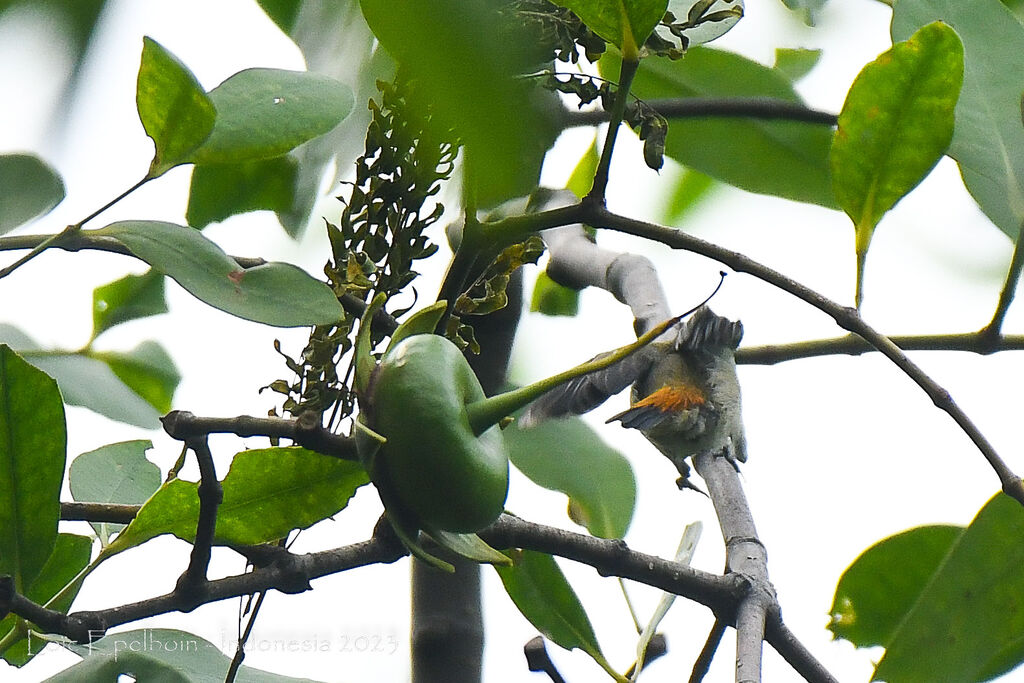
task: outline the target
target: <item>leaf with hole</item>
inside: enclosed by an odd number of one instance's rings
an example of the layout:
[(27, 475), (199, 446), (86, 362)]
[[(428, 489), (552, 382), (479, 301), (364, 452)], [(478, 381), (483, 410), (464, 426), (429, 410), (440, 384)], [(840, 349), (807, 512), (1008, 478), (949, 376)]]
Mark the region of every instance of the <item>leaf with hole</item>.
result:
[[(147, 459), (145, 453), (152, 448), (152, 442), (147, 440), (137, 440), (110, 444), (77, 456), (71, 463), (68, 476), (70, 490), (73, 498), (81, 502), (128, 504), (142, 504), (161, 486), (161, 474), (159, 468)], [(91, 522), (103, 546), (107, 545), (110, 535), (124, 528), (123, 524), (104, 522)]]

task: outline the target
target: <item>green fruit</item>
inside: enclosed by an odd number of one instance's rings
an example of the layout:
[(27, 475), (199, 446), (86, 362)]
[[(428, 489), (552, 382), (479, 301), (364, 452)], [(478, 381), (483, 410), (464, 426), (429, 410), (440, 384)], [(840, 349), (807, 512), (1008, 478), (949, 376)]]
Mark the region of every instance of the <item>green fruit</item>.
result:
[(398, 506), (422, 528), (458, 532), (474, 532), (491, 524), (502, 513), (508, 490), (509, 459), (500, 429), (491, 426), (476, 437), (468, 419), (466, 406), (484, 399), (485, 395), (478, 380), (460, 351), (445, 338), (431, 334), (419, 334), (403, 339), (388, 350), (372, 377), (370, 390), (369, 427), (386, 439), (367, 465), (371, 476), (387, 505)]

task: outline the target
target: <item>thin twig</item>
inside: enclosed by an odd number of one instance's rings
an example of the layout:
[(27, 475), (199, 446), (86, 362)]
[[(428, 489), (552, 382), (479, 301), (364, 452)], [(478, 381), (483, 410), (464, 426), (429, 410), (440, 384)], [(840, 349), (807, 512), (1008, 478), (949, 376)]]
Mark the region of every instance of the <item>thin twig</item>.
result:
[(727, 624), (722, 620), (716, 618), (711, 630), (701, 651), (693, 666), (689, 680), (689, 683), (701, 683), (709, 671), (712, 662), (727, 628)]
[[(833, 355), (858, 355), (879, 350), (859, 336), (850, 334), (842, 337), (740, 348), (736, 354), (737, 364), (768, 365), (799, 359)], [(1024, 350), (1024, 335), (1002, 335), (993, 347), (984, 336), (984, 332), (947, 334), (890, 336), (889, 340), (904, 351), (957, 351), (981, 354), (989, 354), (1002, 351)]]
[[(831, 126), (836, 125), (837, 116), (831, 113), (813, 109), (797, 102), (768, 97), (695, 97), (645, 100), (644, 104), (668, 119), (701, 118), (742, 118), (766, 120), (783, 120)], [(569, 109), (565, 114), (566, 127), (591, 126), (608, 121), (609, 113), (601, 109), (582, 111)]]
[(101, 523), (112, 523), (129, 524), (135, 517), (142, 505), (137, 505), (106, 503), (76, 502), (60, 502), (60, 519), (67, 521), (83, 521)]
[(1024, 222), (1020, 227), (1018, 235), (1004, 285), (1000, 293), (998, 303), (992, 319), (988, 325), (980, 331), (980, 336), (992, 346), (999, 343), (1002, 325), (1016, 291), (1021, 276), (1021, 272), (1024, 267), (1024, 245), (1021, 244), (1024, 237)]
[(608, 116), (609, 125), (606, 135), (600, 159), (596, 171), (592, 188), (587, 196), (586, 200), (603, 205), (609, 177), (610, 165), (619, 128), (622, 121), (628, 101), (630, 88), (639, 66), (639, 61), (635, 59), (624, 59), (621, 64), (619, 83), (611, 110)]

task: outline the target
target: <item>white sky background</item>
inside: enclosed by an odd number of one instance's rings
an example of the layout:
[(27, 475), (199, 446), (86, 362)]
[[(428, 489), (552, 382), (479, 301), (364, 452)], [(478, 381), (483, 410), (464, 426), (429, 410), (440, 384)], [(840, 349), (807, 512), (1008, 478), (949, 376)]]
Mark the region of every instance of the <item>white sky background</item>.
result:
[[(797, 361), (773, 367), (741, 367), (750, 460), (743, 468), (744, 481), (788, 625), (841, 680), (868, 680), (876, 652), (857, 652), (847, 643), (833, 643), (824, 627), (836, 580), (857, 554), (881, 538), (925, 522), (967, 524), (999, 484), (969, 440), (885, 359), (869, 355)], [(0, 153), (31, 150), (50, 161), (65, 178), (69, 196), (55, 212), (22, 232), (52, 232), (82, 217), (145, 174), (153, 150), (135, 114), (134, 87), (143, 34), (155, 38), (185, 62), (208, 89), (244, 67), (303, 68), (301, 55), (250, 0), (114, 2), (104, 20), (65, 138), (53, 139), (49, 117), (66, 63), (46, 28), (17, 14), (0, 23), (0, 91), (8, 94), (0, 114)], [(864, 314), (880, 331), (902, 334), (970, 331), (989, 321), (1010, 255), (1010, 242), (986, 221), (962, 188), (955, 165), (945, 159), (922, 186), (882, 221), (868, 258)], [(313, 591), (299, 596), (268, 595), (246, 664), (326, 681), (394, 681), (408, 678), (408, 560), (317, 580)], [(195, 301), (169, 280), (172, 315), (126, 324), (102, 336), (100, 347), (125, 350), (150, 337), (164, 342), (184, 376), (174, 407), (205, 415), (265, 414), (277, 398), (256, 390), (287, 372), (270, 345), (278, 337), (296, 354), (305, 340), (304, 330), (279, 330), (235, 319)], [(839, 301), (852, 302), (854, 278), (853, 231), (848, 218), (837, 212), (724, 188), (687, 221), (686, 230), (755, 258)], [(888, 47), (889, 10), (874, 0), (831, 0), (816, 29), (805, 29), (774, 0), (747, 0), (747, 16), (717, 44), (771, 64), (775, 47), (824, 47), (825, 57), (799, 88), (811, 105), (837, 112), (858, 69)], [(16, 323), (42, 343), (76, 349), (90, 336), (92, 288), (144, 267), (120, 255), (47, 253), (3, 281), (1, 322)], [(594, 413), (601, 435), (631, 456), (641, 497), (627, 542), (640, 551), (669, 556), (687, 522), (702, 519), (706, 529), (693, 563), (703, 569), (720, 572), (724, 556), (712, 508), (704, 498), (675, 490), (675, 470), (640, 435), (601, 423), (626, 404), (621, 395)], [(517, 343), (513, 374), (521, 381), (539, 378), (630, 340), (630, 314), (603, 292), (585, 292), (581, 315), (573, 320), (525, 316)], [(1007, 377), (1020, 376), (1021, 355), (976, 356), (933, 352), (914, 356), (958, 401), (1017, 472), (1024, 468)], [(717, 313), (744, 320), (746, 346), (838, 335), (841, 331), (824, 315), (749, 276), (733, 274), (713, 302)], [(188, 560), (186, 544), (163, 537), (108, 561), (90, 579), (75, 608), (103, 608), (169, 591)], [(316, 223), (300, 245), (289, 241), (270, 213), (235, 217), (205, 232), (230, 253), (290, 261), (318, 273), (329, 251)], [(486, 681), (543, 680), (525, 668), (521, 646), (536, 633), (505, 596), (493, 572), (484, 570), (487, 623)], [(621, 670), (632, 660), (635, 640), (618, 586), (586, 567), (562, 563), (592, 618), (607, 656)], [(658, 221), (675, 167), (657, 174), (646, 169), (633, 135), (623, 132), (616, 153), (609, 193), (610, 209)], [(686, 310), (717, 283), (718, 263), (623, 236), (602, 233), (603, 247), (647, 254), (658, 266), (674, 309)], [(706, 609), (679, 599), (663, 624), (671, 650), (641, 678), (652, 682), (684, 679), (712, 621)], [(164, 435), (115, 424), (80, 408), (68, 408), (69, 457), (117, 440), (152, 438), (150, 458), (166, 471), (180, 447)], [(190, 168), (171, 171), (104, 215), (94, 227), (125, 217), (183, 221)], [(368, 486), (338, 518), (301, 535), (296, 551), (322, 549), (365, 538), (381, 509)], [(230, 601), (130, 626), (176, 627), (197, 633), (229, 650), (234, 645), (237, 602)], [(508, 506), (528, 518), (570, 528), (563, 496), (542, 490), (516, 474)], [(545, 171), (545, 182), (560, 185), (591, 138), (587, 131), (566, 133)], [(4, 681), (37, 681), (77, 659), (52, 647), (22, 670), (3, 669)], [(548, 648), (569, 681), (597, 680), (603, 675), (586, 656)], [(707, 680), (732, 680), (731, 630)], [(765, 681), (796, 681), (796, 675), (768, 648)], [(215, 549), (213, 573), (224, 576), (244, 569), (239, 556)], [(222, 472), (242, 441), (222, 436), (212, 442)], [(658, 591), (633, 586), (631, 593), (644, 615), (658, 602)], [(312, 644), (323, 652), (281, 652), (281, 643)], [(1006, 321), (1008, 333), (1024, 328), (1018, 305)], [(313, 216), (336, 214), (339, 204), (328, 197)], [(441, 262), (419, 290), (429, 293), (439, 279)], [(388, 652), (359, 652), (369, 643), (386, 643)]]

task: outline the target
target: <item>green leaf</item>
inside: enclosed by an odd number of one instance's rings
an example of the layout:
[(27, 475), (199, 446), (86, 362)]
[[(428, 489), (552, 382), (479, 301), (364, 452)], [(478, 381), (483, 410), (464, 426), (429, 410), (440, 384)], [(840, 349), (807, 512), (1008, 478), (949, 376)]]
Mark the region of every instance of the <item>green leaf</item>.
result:
[(303, 143), (328, 132), (348, 116), (354, 105), (354, 97), (349, 87), (321, 74), (261, 68), (253, 68), (236, 73), (208, 93), (217, 111), (216, 122), (208, 139), (189, 156), (188, 161), (198, 164), (223, 164), (279, 157)]
[(447, 301), (439, 301), (418, 310), (401, 323), (392, 335), (385, 351), (385, 355), (396, 345), (404, 339), (419, 334), (428, 334), (433, 333), (447, 309)]
[(104, 352), (92, 351), (85, 352), (89, 357), (99, 360), (106, 364), (121, 381), (132, 391), (148, 403), (161, 415), (171, 410), (174, 393), (180, 381), (181, 377), (171, 358), (158, 342), (144, 341), (131, 351), (125, 352), (108, 351)]
[[(836, 204), (832, 190), (828, 158), (833, 133), (828, 126), (786, 121), (714, 118), (675, 119), (670, 122), (665, 151), (671, 157), (683, 165), (750, 192), (773, 195), (834, 208)], [(631, 91), (642, 99), (690, 97), (772, 97), (795, 103), (802, 103), (785, 74), (735, 54), (715, 49), (698, 47), (689, 49), (682, 60), (647, 59), (642, 61)], [(602, 76), (614, 78), (618, 73), (618, 58), (609, 52), (598, 62)]]
[(56, 544), (60, 489), (64, 472), (66, 452), (66, 431), (63, 402), (55, 381), (20, 357), (6, 345), (0, 345), (0, 502), (0, 574), (13, 576), (15, 590), (23, 593), (39, 575)]
[(103, 332), (119, 324), (144, 317), (162, 314), (168, 312), (164, 289), (164, 278), (163, 274), (151, 269), (141, 275), (129, 274), (115, 281), (97, 288), (93, 291), (93, 340)]
[(615, 45), (626, 55), (634, 55), (664, 16), (668, 5), (668, 0), (555, 0), (557, 4), (572, 10), (590, 29), (606, 40)]
[(714, 179), (702, 173), (689, 169), (683, 169), (683, 173), (676, 182), (665, 211), (666, 218), (665, 222), (672, 224), (678, 224), (686, 217), (719, 186)]
[(964, 64), (963, 47), (955, 32), (947, 25), (936, 22), (922, 28), (909, 39), (896, 44), (863, 69), (851, 87), (840, 115), (831, 153), (831, 165), (836, 199), (854, 223), (856, 234), (857, 272), (856, 302), (861, 302), (864, 260), (875, 228), (884, 214), (923, 180), (944, 154), (953, 135), (954, 111), (962, 83)]
[(496, 550), (485, 542), (476, 533), (458, 533), (435, 529), (431, 529), (426, 532), (441, 546), (458, 555), (476, 562), (505, 565), (511, 565), (512, 563), (508, 556)]
[(577, 521), (587, 527), (592, 535), (607, 538), (623, 538), (632, 518), (636, 500), (636, 481), (628, 460), (620, 453), (606, 444), (582, 419), (572, 418), (547, 421), (527, 429), (509, 428), (503, 432), (512, 463), (529, 478), (542, 487), (563, 492), (570, 498), (570, 504), (576, 512)]
[(782, 3), (791, 10), (799, 14), (804, 22), (813, 26), (816, 16), (824, 6), (827, 0), (782, 0)]
[(176, 166), (188, 162), (190, 154), (207, 139), (214, 127), (218, 112), (192, 72), (172, 54), (151, 38), (145, 36), (137, 82), (136, 103), (140, 119), (147, 134), (155, 143), (155, 153), (147, 177), (155, 178)]
[(936, 20), (942, 20), (956, 30), (964, 44), (964, 85), (956, 110), (956, 126), (948, 154), (958, 162), (965, 185), (986, 215), (1012, 240), (1017, 240), (1024, 217), (1024, 127), (1021, 123), (1020, 101), (1022, 86), (1019, 75), (1024, 69), (1024, 28), (1011, 12), (995, 0), (901, 0), (895, 5), (891, 30), (894, 41), (905, 39), (920, 27)]
[(571, 317), (577, 315), (579, 307), (579, 291), (567, 287), (556, 282), (544, 271), (540, 271), (537, 276), (531, 297), (530, 310), (550, 316), (567, 316)]
[[(144, 454), (153, 447), (150, 440), (138, 440), (109, 444), (98, 449), (81, 454), (72, 461), (68, 475), (71, 494), (76, 501), (101, 503), (142, 504), (159, 489), (161, 482), (161, 473), (158, 467), (149, 461)], [(121, 524), (93, 521), (92, 525), (101, 541), (101, 545), (107, 545), (110, 535), (125, 527)]]
[(294, 202), (297, 164), (294, 158), (287, 155), (271, 159), (250, 161), (233, 164), (211, 164), (197, 165), (192, 174), (186, 219), (189, 225), (196, 228), (203, 228), (211, 223), (221, 221), (233, 215), (260, 210), (269, 210), (281, 214), (290, 211)]
[[(464, 144), (467, 179), (480, 207), (493, 206), (509, 198), (528, 194), (536, 187), (543, 156), (561, 130), (557, 120), (558, 107), (549, 107), (552, 98), (541, 96), (519, 75), (533, 68), (526, 58), (533, 37), (526, 34), (524, 26), (501, 21), (495, 3), (485, 0), (438, 0), (428, 3), (417, 0), (361, 0), (360, 5), (368, 24), (384, 48), (397, 60), (406, 76), (420, 84), (416, 91), (429, 94), (430, 119), (437, 127), (437, 133), (444, 140), (452, 130)], [(515, 116), (494, 116), (494, 106), (501, 102), (515, 102)]]
[(566, 188), (574, 193), (578, 198), (582, 199), (590, 192), (599, 161), (599, 156), (597, 146), (597, 138), (595, 134), (594, 140), (580, 159), (566, 184)]
[(159, 427), (159, 413), (143, 398), (122, 382), (105, 362), (76, 353), (43, 351), (24, 353), (31, 363), (56, 379), (65, 403), (71, 405), (82, 406), (111, 419), (144, 428), (154, 429)]
[(244, 270), (218, 246), (194, 229), (157, 221), (125, 221), (112, 224), (90, 233), (113, 237), (129, 248), (133, 254), (170, 277), (192, 294), (209, 305), (241, 318), (278, 327), (294, 327), (333, 323), (344, 317), (343, 309), (329, 287), (293, 265), (271, 262)]
[(1024, 574), (1020, 571), (1024, 563), (1024, 508), (1006, 495), (998, 494), (986, 504), (953, 546), (886, 644), (886, 653), (875, 670), (874, 679), (905, 683), (939, 681), (977, 681), (988, 680), (1024, 662)]
[[(246, 450), (236, 455), (229, 471), (222, 481), (223, 500), (217, 511), (216, 543), (250, 545), (268, 542), (284, 537), (294, 529), (304, 529), (342, 510), (357, 489), (370, 481), (359, 463), (334, 458), (296, 447)], [(177, 479), (164, 484), (143, 506), (134, 520), (104, 551), (107, 557), (160, 535), (170, 533), (186, 541), (193, 541), (199, 510), (197, 483)]]
[[(65, 404), (85, 407), (111, 419), (146, 428), (155, 428), (159, 426), (159, 414), (145, 399), (120, 380), (105, 361), (87, 356), (95, 352), (69, 352), (56, 350), (43, 350), (37, 343), (16, 327), (0, 323), (0, 342), (8, 344), (35, 366), (41, 369), (56, 380)], [(139, 353), (156, 344), (147, 342), (128, 354), (95, 354), (99, 356), (109, 355), (114, 361), (124, 356), (131, 358), (136, 353), (148, 358), (152, 352)], [(158, 366), (149, 371), (155, 373), (159, 371), (158, 355), (154, 352), (149, 364)], [(169, 358), (165, 361), (176, 378), (178, 376)], [(143, 389), (147, 386), (140, 380), (137, 384)]]
[[(194, 634), (172, 629), (147, 628), (111, 634), (88, 644), (68, 644), (64, 646), (84, 657), (83, 661), (47, 679), (44, 683), (77, 683), (81, 681), (117, 681), (122, 673), (140, 681), (166, 683), (196, 683), (202, 681), (224, 681), (231, 661), (212, 643)], [(264, 671), (243, 665), (237, 671), (236, 683), (318, 683), (310, 679), (296, 678)]]
[(846, 639), (858, 647), (868, 647), (888, 643), (897, 627), (918, 598), (930, 578), (964, 531), (964, 527), (948, 525), (935, 525), (918, 527), (884, 539), (862, 553), (840, 577), (830, 612), (831, 622), (828, 627), (836, 638)]
[(47, 213), (60, 203), (65, 195), (65, 188), (62, 180), (55, 170), (36, 156), (27, 154), (0, 155), (0, 235)]
[(257, 0), (259, 5), (267, 15), (285, 34), (290, 36), (302, 3), (295, 0)]
[(822, 49), (786, 48), (775, 48), (775, 69), (785, 75), (790, 81), (795, 82), (807, 75), (819, 62), (822, 55)]
[(547, 638), (566, 650), (578, 648), (587, 653), (617, 680), (625, 680), (614, 671), (603, 655), (590, 621), (580, 601), (552, 556), (544, 553), (526, 550), (511, 551), (512, 566), (495, 566), (506, 591), (524, 617)]
[[(43, 567), (24, 595), (37, 604), (46, 604), (79, 574), (89, 564), (93, 539), (88, 537), (65, 533), (59, 533), (53, 550)], [(45, 647), (46, 642), (33, 641), (30, 636), (14, 641), (3, 655), (3, 659), (14, 666), (21, 667), (29, 661)], [(68, 611), (80, 588), (80, 585), (62, 599), (48, 606), (54, 610)], [(0, 622), (0, 639), (15, 628), (19, 619), (16, 615), (9, 615)]]

